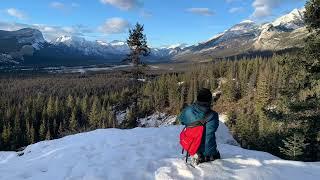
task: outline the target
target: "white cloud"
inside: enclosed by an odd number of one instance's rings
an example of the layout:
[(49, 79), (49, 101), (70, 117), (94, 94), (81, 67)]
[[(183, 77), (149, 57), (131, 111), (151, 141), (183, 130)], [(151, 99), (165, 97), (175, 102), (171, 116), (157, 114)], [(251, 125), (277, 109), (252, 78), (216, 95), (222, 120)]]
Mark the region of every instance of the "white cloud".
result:
[(121, 18), (115, 17), (116, 18), (111, 18), (106, 20), (104, 24), (98, 28), (99, 31), (106, 34), (115, 34), (124, 33), (130, 26), (129, 22)]
[(252, 4), (254, 11), (252, 15), (250, 15), (254, 18), (263, 18), (268, 17), (272, 15), (274, 9), (277, 8), (283, 4), (292, 2), (293, 1), (306, 1), (304, 0), (254, 0), (254, 2)]
[(109, 4), (116, 7), (121, 9), (122, 10), (130, 10), (136, 7), (140, 6), (140, 2), (137, 0), (99, 0), (104, 4)]
[(64, 4), (60, 2), (51, 2), (50, 5), (51, 7), (56, 9), (63, 10), (65, 9), (65, 4)]
[(242, 7), (235, 7), (230, 9), (229, 8), (229, 13), (239, 13), (244, 11), (244, 8)]
[(52, 1), (49, 5), (50, 7), (61, 11), (68, 12), (69, 12), (74, 9), (80, 7), (80, 4), (73, 2), (69, 4), (64, 3), (57, 1), (53, 2)]
[(25, 19), (26, 17), (26, 15), (24, 13), (17, 9), (13, 8), (10, 8), (6, 10), (6, 13), (11, 16), (15, 17), (19, 19)]
[(190, 9), (186, 9), (186, 11), (192, 13), (201, 15), (206, 16), (212, 16), (214, 13), (208, 8), (188, 8)]

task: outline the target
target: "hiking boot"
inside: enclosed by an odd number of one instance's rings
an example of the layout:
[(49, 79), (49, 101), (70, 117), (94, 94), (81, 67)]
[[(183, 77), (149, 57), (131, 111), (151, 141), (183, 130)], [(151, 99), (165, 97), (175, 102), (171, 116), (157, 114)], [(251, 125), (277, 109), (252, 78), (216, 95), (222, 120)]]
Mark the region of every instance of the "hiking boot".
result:
[(202, 153), (199, 153), (195, 154), (195, 155), (191, 157), (192, 164), (195, 165), (199, 165), (199, 164), (204, 162), (204, 157)]
[(191, 157), (191, 164), (194, 165), (194, 166), (199, 164), (199, 158), (198, 154), (195, 154), (195, 155)]
[(198, 153), (196, 154), (192, 157), (191, 158), (192, 163), (195, 165), (199, 165), (201, 163), (205, 162), (205, 158), (203, 154), (202, 153)]
[(214, 155), (208, 156), (205, 157), (205, 162), (214, 161), (218, 159), (221, 159), (221, 156), (219, 152), (218, 153)]

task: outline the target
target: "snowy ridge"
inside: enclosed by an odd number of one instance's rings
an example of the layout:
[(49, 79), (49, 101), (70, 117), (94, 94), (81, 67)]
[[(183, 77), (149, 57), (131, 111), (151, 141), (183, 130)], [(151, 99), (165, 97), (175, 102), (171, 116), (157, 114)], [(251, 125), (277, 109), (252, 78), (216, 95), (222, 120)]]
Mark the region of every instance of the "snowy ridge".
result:
[(97, 43), (103, 46), (108, 46), (109, 44), (107, 42), (99, 40), (96, 40)]
[[(260, 26), (261, 33), (256, 39), (253, 45), (255, 49), (265, 50), (272, 49), (283, 49), (293, 47), (299, 47), (303, 46), (303, 40), (308, 34), (307, 30), (304, 23), (303, 16), (305, 9), (295, 9), (290, 13), (280, 17), (273, 22), (264, 24)], [(281, 34), (286, 34), (282, 36)]]
[(303, 17), (303, 13), (305, 12), (305, 8), (301, 8), (303, 9), (295, 9), (291, 12), (290, 13), (283, 16), (282, 16), (271, 23), (274, 26), (284, 26), (289, 29), (295, 29), (299, 28), (304, 24)]
[(244, 21), (240, 22), (241, 23), (235, 25), (228, 30), (229, 31), (237, 34), (241, 34), (244, 33), (249, 32), (257, 28), (257, 26), (255, 22), (251, 21)]
[(43, 47), (43, 46), (46, 42), (42, 34), (39, 30), (35, 29), (28, 28), (24, 28), (16, 31), (4, 31), (0, 30), (0, 34), (1, 39), (14, 39), (17, 41), (17, 45), (31, 45), (34, 49), (38, 50)]
[(171, 45), (163, 47), (162, 48), (162, 49), (166, 48), (167, 49), (174, 49), (178, 48), (183, 49), (187, 47), (188, 45), (184, 43), (180, 44), (180, 43)]
[(244, 20), (239, 23), (254, 23), (254, 21), (250, 20)]
[(107, 58), (113, 55), (124, 55), (128, 53), (129, 49), (127, 45), (123, 42), (119, 41), (109, 43), (102, 41), (99, 40), (95, 41), (88, 41), (84, 38), (75, 36), (63, 36), (56, 38), (54, 41), (50, 42), (52, 45), (57, 46), (62, 46), (64, 45), (75, 49), (81, 52), (86, 55), (103, 57)]
[(226, 31), (215, 35), (206, 41), (205, 42), (201, 42), (200, 44), (204, 44), (219, 38), (224, 35)]
[(22, 44), (30, 44), (37, 50), (38, 50), (43, 47), (43, 44), (46, 43), (45, 39), (43, 37), (42, 33), (38, 30), (27, 28), (26, 28), (18, 31), (16, 31), (16, 35), (18, 35), (18, 42)]
[[(88, 41), (85, 39), (80, 37), (72, 36), (61, 36), (50, 43), (57, 46), (60, 45), (66, 45), (66, 46), (74, 48), (80, 51), (80, 52), (84, 52), (85, 55), (96, 55), (104, 57), (108, 57), (110, 54), (124, 56), (126, 55), (131, 51), (126, 43), (127, 42), (115, 40), (108, 43), (108, 42), (103, 41), (99, 40), (93, 41)], [(184, 44), (176, 44), (178, 45), (167, 46), (169, 47), (155, 48), (151, 48), (151, 55), (152, 55), (157, 58), (168, 57), (173, 56), (180, 52), (182, 49), (186, 47), (186, 45)]]
[(114, 40), (115, 41), (113, 41), (108, 45), (115, 46), (127, 46), (126, 42)]
[(84, 40), (86, 39), (74, 36), (68, 36), (64, 35), (64, 36), (59, 37), (53, 41), (51, 42), (56, 45), (60, 44), (64, 44), (68, 46), (72, 46), (81, 45), (87, 42)]
[(35, 51), (35, 50), (39, 50), (45, 46), (46, 42), (43, 37), (41, 32), (38, 30), (29, 28), (25, 28), (15, 31), (4, 31), (0, 30), (0, 46), (6, 48), (1, 48), (0, 53), (0, 67), (2, 64), (9, 65), (16, 65), (22, 63), (24, 59), (24, 55), (30, 55), (32, 56)]
[(157, 128), (137, 128), (130, 130), (108, 129), (104, 130), (100, 130), (69, 136), (56, 140), (40, 142), (36, 144), (28, 146), (24, 151), (24, 155), (19, 157), (15, 152), (0, 152), (0, 180), (20, 180), (24, 179), (41, 180), (95, 180), (118, 179), (165, 179), (241, 179), (245, 180), (268, 179), (313, 180), (320, 176), (320, 163), (307, 163), (282, 160), (267, 153), (255, 151), (245, 150), (238, 146), (232, 145), (228, 142), (234, 141), (227, 128), (221, 122), (217, 134), (218, 147), (222, 155), (223, 159), (208, 163), (202, 164), (195, 168), (186, 165), (182, 156), (178, 140), (179, 133), (183, 127), (181, 126), (173, 126)]

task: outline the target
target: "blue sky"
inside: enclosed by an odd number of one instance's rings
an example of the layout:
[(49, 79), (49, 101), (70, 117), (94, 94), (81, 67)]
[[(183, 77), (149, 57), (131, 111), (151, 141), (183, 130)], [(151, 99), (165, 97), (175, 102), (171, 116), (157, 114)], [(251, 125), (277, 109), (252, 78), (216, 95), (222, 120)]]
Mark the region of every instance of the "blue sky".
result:
[(50, 40), (62, 35), (75, 35), (84, 37), (89, 40), (103, 40), (109, 42), (113, 40), (125, 40), (127, 35), (128, 28), (138, 22), (145, 24), (145, 29), (150, 45), (156, 47), (180, 43), (194, 44), (206, 40), (220, 32), (243, 20), (250, 19), (259, 22), (269, 21), (296, 8), (301, 8), (305, 4), (306, 0), (89, 0), (63, 0), (59, 1), (45, 0), (1, 0), (0, 7), (0, 29), (7, 30), (15, 30), (24, 27), (32, 27), (40, 29), (44, 34), (46, 39)]

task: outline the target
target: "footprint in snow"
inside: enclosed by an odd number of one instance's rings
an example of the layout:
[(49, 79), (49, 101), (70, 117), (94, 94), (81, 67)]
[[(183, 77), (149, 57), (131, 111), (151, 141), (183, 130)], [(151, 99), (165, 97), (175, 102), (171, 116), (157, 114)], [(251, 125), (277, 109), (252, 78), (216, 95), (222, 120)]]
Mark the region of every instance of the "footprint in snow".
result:
[(25, 172), (21, 174), (20, 173), (19, 177), (25, 179), (31, 178), (32, 176), (30, 173), (26, 172)]
[(39, 168), (40, 172), (44, 173), (48, 171), (48, 169), (46, 168)]

